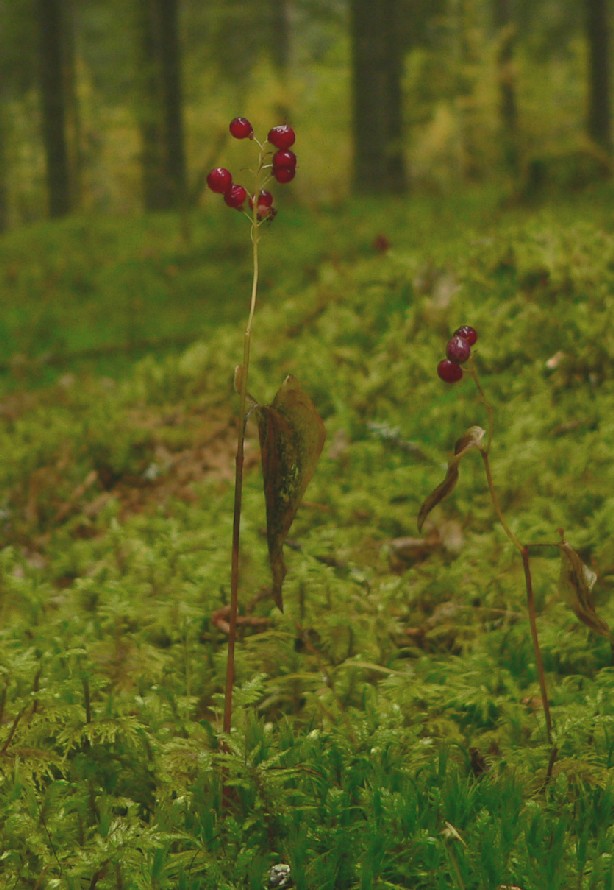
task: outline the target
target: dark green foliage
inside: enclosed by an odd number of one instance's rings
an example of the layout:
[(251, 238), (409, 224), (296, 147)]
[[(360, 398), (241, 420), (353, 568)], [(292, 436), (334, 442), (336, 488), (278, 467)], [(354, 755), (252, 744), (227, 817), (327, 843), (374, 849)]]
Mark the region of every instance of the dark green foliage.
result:
[[(444, 208), (353, 206), (318, 220), (297, 212), (289, 218), (289, 269), (263, 290), (250, 388), (270, 401), (281, 373), (295, 373), (327, 422), (327, 444), (287, 543), (283, 615), (258, 593), (270, 584), (255, 425), (249, 424), (243, 541), (244, 615), (262, 622), (240, 626), (234, 730), (227, 740), (219, 732), (226, 638), (215, 615), (227, 604), (234, 447), (232, 372), (240, 345), (240, 327), (222, 325), (181, 353), (150, 357), (110, 378), (58, 376), (36, 390), (6, 387), (1, 404), (0, 711), (0, 884), (9, 888), (263, 888), (271, 865), (289, 863), (296, 888), (419, 888), (611, 889), (614, 810), (614, 678), (609, 641), (580, 624), (558, 594), (559, 560), (532, 553), (536, 603), (559, 757), (545, 785), (548, 757), (524, 601), (522, 569), (494, 523), (479, 461), (463, 460), (462, 483), (430, 512), (421, 548), (411, 547), (417, 509), (445, 474), (445, 453), (460, 430), (484, 422), (466, 380), (451, 392), (434, 374), (442, 342), (458, 324), (470, 322), (481, 332), (474, 352), (498, 415), (491, 462), (508, 520), (522, 539), (558, 542), (558, 526), (597, 579), (591, 592), (599, 615), (613, 626), (612, 342), (604, 333), (614, 328), (614, 246), (610, 202), (596, 200), (537, 212), (529, 221), (492, 211), (484, 223), (469, 201)], [(19, 326), (19, 309), (31, 320), (41, 308), (23, 295), (54, 268), (61, 281), (47, 304), (53, 320), (82, 312), (79, 333), (64, 320), (60, 328), (73, 349), (95, 334), (87, 318), (110, 318), (120, 302), (111, 280), (133, 263), (133, 297), (143, 274), (159, 282), (171, 252), (170, 221), (154, 220), (140, 230), (161, 248), (146, 260), (129, 236), (113, 261), (120, 239), (111, 224), (98, 232), (107, 239), (84, 268), (79, 223), (17, 233), (2, 248), (20, 266), (14, 289), (6, 289), (3, 323), (37, 355), (45, 349), (50, 325)], [(209, 229), (201, 257), (177, 249), (176, 295), (196, 286), (199, 300), (242, 318), (245, 307), (228, 299), (227, 281), (242, 294), (237, 249), (210, 268), (217, 235)], [(381, 231), (394, 242), (384, 255), (372, 246)], [(75, 290), (84, 273), (97, 299)]]

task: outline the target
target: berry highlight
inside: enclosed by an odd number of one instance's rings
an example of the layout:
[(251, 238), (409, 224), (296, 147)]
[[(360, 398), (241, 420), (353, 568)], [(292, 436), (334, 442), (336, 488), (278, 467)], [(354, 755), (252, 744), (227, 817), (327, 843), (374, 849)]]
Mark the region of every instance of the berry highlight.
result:
[(449, 360), (456, 363), (461, 364), (466, 361), (470, 357), (471, 347), (468, 341), (458, 334), (454, 334), (448, 342), (446, 348), (446, 355)]
[(248, 119), (241, 117), (237, 117), (232, 120), (229, 125), (229, 130), (232, 136), (237, 139), (252, 138), (253, 134), (253, 127)]
[(478, 339), (478, 335), (476, 330), (472, 327), (468, 325), (463, 325), (454, 331), (453, 336), (460, 336), (468, 342), (471, 347), (476, 343)]
[(232, 177), (230, 171), (222, 167), (218, 167), (211, 170), (207, 177), (207, 185), (213, 192), (223, 194), (232, 186)]
[(296, 170), (292, 167), (287, 167), (282, 166), (278, 167), (273, 167), (273, 175), (276, 180), (281, 184), (288, 183), (294, 178), (296, 174)]
[(230, 187), (226, 192), (224, 196), (224, 200), (229, 207), (240, 210), (242, 209), (248, 196), (247, 190), (241, 185), (235, 184)]
[(273, 167), (283, 167), (294, 168), (296, 167), (297, 159), (295, 153), (288, 149), (279, 149), (273, 156), (272, 163), (273, 161)]
[(289, 125), (281, 125), (275, 127), (270, 130), (267, 137), (267, 141), (272, 145), (279, 149), (288, 149), (295, 143), (295, 132)]

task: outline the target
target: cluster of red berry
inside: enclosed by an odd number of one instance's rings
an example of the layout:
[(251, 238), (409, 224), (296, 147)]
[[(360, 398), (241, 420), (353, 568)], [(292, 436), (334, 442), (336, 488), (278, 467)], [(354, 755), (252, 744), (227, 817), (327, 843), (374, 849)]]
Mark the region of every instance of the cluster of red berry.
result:
[(477, 342), (478, 336), (476, 330), (468, 325), (463, 325), (455, 331), (446, 346), (446, 358), (439, 362), (437, 369), (438, 376), (446, 383), (453, 383), (459, 381), (463, 375), (461, 364), (469, 359), (471, 352), (471, 347)]
[[(230, 171), (223, 167), (216, 167), (207, 175), (207, 184), (212, 191), (223, 195), (227, 206), (243, 211), (247, 200), (251, 210), (256, 203), (256, 213), (258, 220), (272, 219), (276, 213), (273, 203), (273, 195), (265, 189), (261, 189), (257, 195), (250, 195), (244, 186), (234, 183)], [(269, 131), (266, 141), (277, 150), (272, 154), (271, 175), (280, 183), (289, 183), (295, 177), (297, 158), (291, 148), (295, 141), (295, 132), (289, 125), (279, 125)], [(237, 139), (254, 138), (253, 127), (249, 120), (238, 116), (230, 122), (229, 129), (232, 136)]]

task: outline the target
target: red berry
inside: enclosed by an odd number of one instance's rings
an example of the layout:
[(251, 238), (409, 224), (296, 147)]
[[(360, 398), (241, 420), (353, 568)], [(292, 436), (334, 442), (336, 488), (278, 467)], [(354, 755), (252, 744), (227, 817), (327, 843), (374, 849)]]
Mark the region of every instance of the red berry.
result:
[[(268, 190), (262, 189), (259, 193), (257, 197), (257, 203), (259, 208), (261, 204), (268, 207), (272, 206), (274, 198), (272, 194)], [(249, 203), (250, 208), (252, 208), (254, 203), (254, 196), (250, 196)]]
[(237, 209), (242, 209), (243, 206), (248, 196), (247, 190), (243, 186), (235, 184), (231, 186), (229, 190), (224, 194), (224, 199), (228, 206)]
[(266, 219), (270, 221), (275, 217), (277, 213), (277, 209), (275, 207), (259, 203), (257, 206), (257, 219), (260, 221)]
[(268, 142), (279, 149), (288, 149), (295, 143), (295, 132), (289, 125), (281, 125), (273, 128), (269, 131), (267, 138)]
[(287, 167), (292, 168), (296, 167), (297, 159), (295, 153), (287, 149), (282, 149), (273, 154), (273, 167)]
[(444, 359), (437, 365), (437, 372), (440, 379), (447, 383), (453, 383), (459, 381), (463, 375), (463, 370), (457, 363), (448, 359)]
[(237, 117), (232, 120), (229, 125), (229, 130), (232, 136), (238, 139), (251, 138), (253, 135), (253, 127), (248, 119), (241, 117)]
[(468, 342), (471, 347), (477, 342), (478, 336), (477, 331), (472, 327), (468, 325), (464, 325), (455, 330), (453, 336), (459, 335)]
[(453, 335), (451, 339), (448, 342), (446, 348), (446, 354), (448, 359), (459, 364), (464, 362), (470, 357), (471, 349), (469, 342), (460, 335)]
[(289, 182), (296, 176), (296, 171), (294, 167), (277, 166), (273, 168), (273, 175), (276, 180), (280, 183), (284, 184)]
[(390, 248), (390, 242), (388, 238), (385, 234), (378, 234), (375, 238), (373, 242), (373, 247), (377, 252), (382, 253), (386, 253)]
[(229, 189), (232, 184), (232, 177), (230, 171), (222, 167), (218, 167), (211, 170), (207, 177), (207, 184), (212, 191), (218, 193), (223, 194)]

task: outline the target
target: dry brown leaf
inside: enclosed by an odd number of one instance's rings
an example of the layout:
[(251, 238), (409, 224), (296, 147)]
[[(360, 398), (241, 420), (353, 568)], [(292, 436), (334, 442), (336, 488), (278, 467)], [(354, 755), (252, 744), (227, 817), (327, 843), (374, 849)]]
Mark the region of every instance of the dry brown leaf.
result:
[(485, 434), (485, 430), (477, 426), (471, 426), (455, 444), (454, 454), (448, 464), (447, 472), (444, 479), (425, 500), (420, 509), (417, 520), (418, 530), (421, 531), (425, 520), (431, 511), (454, 490), (459, 477), (459, 466), (460, 462), (467, 452), (475, 448), (479, 449)]
[(273, 578), (273, 595), (276, 605), (283, 611), (282, 587), (286, 572), (283, 554), (283, 546), (307, 486), (312, 477), (323, 447), (326, 434), (324, 425), (311, 399), (293, 376), (289, 375), (282, 384), (270, 406), (261, 406), (256, 409), (259, 430), (267, 521), (267, 538), (270, 565)]
[(608, 639), (613, 640), (613, 635), (608, 625), (596, 612), (592, 591), (596, 578), (595, 573), (583, 562), (578, 554), (566, 541), (561, 544), (561, 566), (559, 586), (562, 594), (573, 610), (577, 617), (595, 633)]

